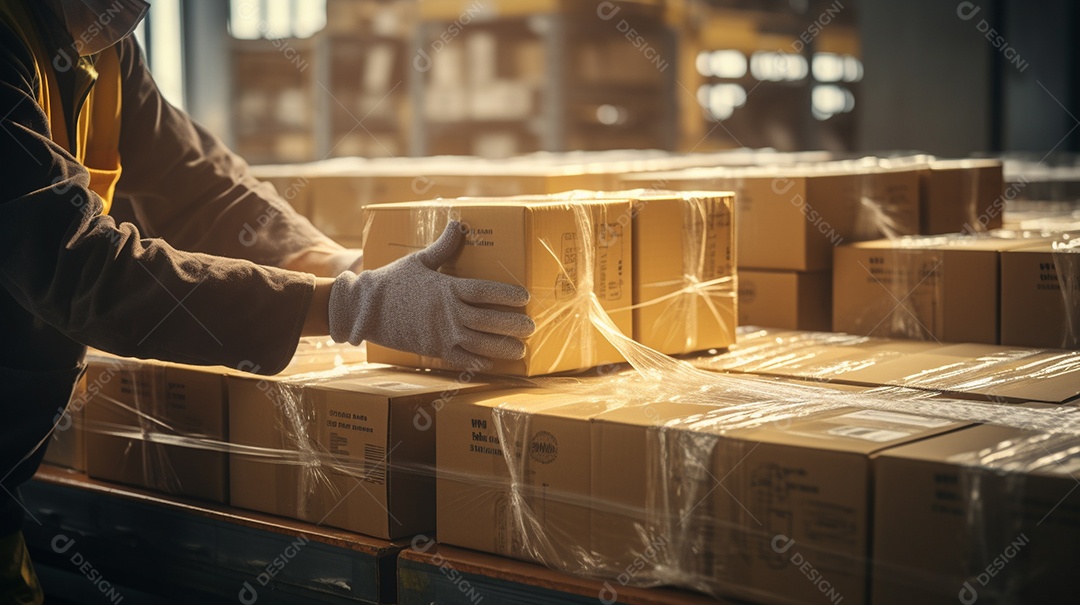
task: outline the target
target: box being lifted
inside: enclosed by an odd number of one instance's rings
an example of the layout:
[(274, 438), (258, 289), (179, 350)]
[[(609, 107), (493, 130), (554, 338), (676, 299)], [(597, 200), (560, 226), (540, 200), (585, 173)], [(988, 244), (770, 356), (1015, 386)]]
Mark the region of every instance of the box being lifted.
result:
[[(468, 229), (464, 248), (441, 270), (450, 275), (524, 285), (532, 295), (524, 310), (537, 323), (537, 332), (526, 340), (526, 356), (523, 360), (495, 362), (492, 373), (527, 376), (582, 369), (623, 360), (622, 356), (593, 324), (593, 296), (618, 331), (632, 335), (631, 287), (632, 265), (631, 237), (632, 223), (619, 218), (632, 216), (629, 200), (579, 201), (555, 201), (546, 199), (464, 199), (369, 206), (365, 214), (365, 267), (374, 270), (425, 247), (439, 237), (450, 218), (461, 221)], [(398, 351), (368, 343), (370, 361), (411, 367), (446, 368), (441, 360)]]

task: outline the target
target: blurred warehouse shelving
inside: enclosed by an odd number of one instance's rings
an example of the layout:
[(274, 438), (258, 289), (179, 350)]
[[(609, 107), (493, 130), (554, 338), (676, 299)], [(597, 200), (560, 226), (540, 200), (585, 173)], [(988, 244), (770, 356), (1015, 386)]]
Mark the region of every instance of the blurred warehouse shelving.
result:
[[(854, 99), (862, 68), (850, 10), (821, 2), (808, 3), (799, 14), (739, 3), (696, 0), (624, 0), (617, 2), (466, 0), (327, 0), (325, 27), (304, 38), (267, 26), (262, 4), (251, 0), (234, 0), (232, 29), (244, 31), (248, 39), (232, 38), (227, 45), (231, 72), (231, 139), (240, 153), (254, 163), (308, 161), (341, 156), (385, 157), (452, 154), (504, 157), (536, 151), (630, 149), (705, 150), (749, 146), (788, 149), (820, 147), (851, 150), (854, 140)], [(798, 53), (799, 35), (810, 41)]]

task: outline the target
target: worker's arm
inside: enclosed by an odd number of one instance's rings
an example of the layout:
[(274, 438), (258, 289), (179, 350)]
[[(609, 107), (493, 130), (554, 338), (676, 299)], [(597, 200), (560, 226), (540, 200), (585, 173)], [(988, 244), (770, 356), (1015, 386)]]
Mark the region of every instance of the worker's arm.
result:
[(163, 98), (150, 74), (133, 36), (118, 44), (123, 78), (121, 152), (123, 171), (117, 191), (131, 200), (140, 222), (150, 235), (163, 238), (179, 249), (250, 260), (259, 264), (289, 268), (328, 277), (356, 266), (360, 252), (342, 248), (315, 228), (278, 195), (272, 185), (258, 181), (250, 174), (247, 164), (220, 141)]
[[(307, 319), (316, 285), (313, 276), (208, 255), (181, 251), (160, 239), (144, 238), (135, 227), (102, 215), (102, 200), (88, 189), (89, 174), (67, 151), (50, 141), (48, 120), (35, 100), (36, 79), (30, 54), (11, 31), (0, 26), (0, 146), (4, 164), (4, 185), (0, 190), (0, 285), (25, 309), (74, 340), (118, 354), (202, 364), (220, 364), (235, 367), (246, 361), (271, 374), (288, 364)], [(279, 225), (270, 230), (272, 235), (310, 234), (307, 228)], [(189, 231), (187, 242), (199, 239)], [(275, 261), (268, 251), (262, 260)]]

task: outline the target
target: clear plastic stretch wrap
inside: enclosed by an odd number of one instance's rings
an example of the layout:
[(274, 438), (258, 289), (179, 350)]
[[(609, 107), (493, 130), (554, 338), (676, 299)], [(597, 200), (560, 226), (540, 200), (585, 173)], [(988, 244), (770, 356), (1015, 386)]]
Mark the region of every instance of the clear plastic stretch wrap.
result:
[(998, 231), (975, 235), (963, 234), (905, 237), (852, 244), (837, 248), (834, 267), (833, 330), (855, 334), (940, 342), (997, 343), (1019, 346), (1077, 348), (1076, 315), (1080, 300), (1077, 282), (1080, 278), (1075, 233)]
[[(615, 239), (633, 239), (631, 198), (586, 203), (543, 200), (490, 206), (465, 200), (385, 208), (387, 222), (368, 221), (366, 261), (384, 263), (433, 241), (451, 216), (470, 224), (469, 243), (447, 271), (527, 284), (535, 299), (527, 309), (540, 329), (522, 366), (509, 370), (532, 378), (512, 378), (387, 367), (325, 355), (285, 377), (264, 378), (237, 371), (123, 362), (113, 374), (116, 390), (89, 374), (84, 393), (89, 474), (391, 538), (435, 530), (441, 542), (542, 563), (554, 569), (603, 580), (600, 602), (617, 602), (620, 587), (670, 585), (763, 603), (953, 602), (1057, 602), (1071, 590), (1069, 569), (1080, 553), (1080, 493), (1071, 474), (1080, 460), (1080, 410), (1068, 403), (1080, 395), (1080, 353), (977, 345), (952, 346), (825, 334), (743, 329), (731, 351), (673, 358), (633, 339), (632, 246), (612, 251)], [(530, 250), (503, 245), (488, 266), (473, 254), (498, 244), (501, 230), (536, 246)], [(680, 282), (674, 291), (700, 297), (700, 287), (731, 292), (731, 285)], [(573, 376), (534, 376), (551, 370), (596, 368)], [(151, 366), (163, 391), (136, 376)], [(506, 214), (489, 227), (475, 209)], [(679, 254), (678, 271), (686, 275), (685, 255)]]

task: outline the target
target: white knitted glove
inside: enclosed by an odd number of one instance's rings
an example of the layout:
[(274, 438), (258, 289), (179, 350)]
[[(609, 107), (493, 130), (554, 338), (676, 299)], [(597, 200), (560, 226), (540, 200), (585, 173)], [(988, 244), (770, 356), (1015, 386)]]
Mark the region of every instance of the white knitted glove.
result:
[(529, 293), (524, 287), (491, 281), (452, 277), (438, 272), (439, 268), (456, 254), (464, 242), (464, 233), (460, 223), (452, 220), (437, 241), (426, 248), (378, 269), (357, 274), (346, 272), (337, 277), (332, 287), (329, 306), (330, 335), (337, 342), (348, 342), (356, 346), (363, 340), (391, 348), (439, 358), (456, 367), (483, 371), (491, 367), (492, 359), (521, 359), (525, 353), (524, 343), (520, 340), (536, 331), (534, 321), (522, 313), (491, 310), (478, 305), (524, 306), (529, 301)]

